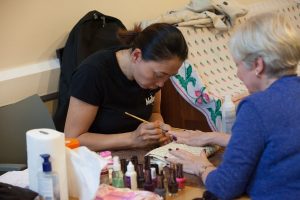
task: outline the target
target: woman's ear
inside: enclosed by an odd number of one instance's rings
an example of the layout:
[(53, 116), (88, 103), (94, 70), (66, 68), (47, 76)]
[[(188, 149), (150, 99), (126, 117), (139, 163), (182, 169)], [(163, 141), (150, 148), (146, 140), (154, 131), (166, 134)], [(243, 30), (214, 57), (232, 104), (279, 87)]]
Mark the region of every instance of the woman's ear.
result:
[(135, 48), (131, 53), (131, 61), (134, 63), (140, 62), (142, 59), (142, 53), (141, 49), (137, 48)]
[(264, 61), (262, 57), (258, 57), (255, 61), (254, 64), (254, 68), (256, 76), (260, 76), (264, 71), (265, 67)]

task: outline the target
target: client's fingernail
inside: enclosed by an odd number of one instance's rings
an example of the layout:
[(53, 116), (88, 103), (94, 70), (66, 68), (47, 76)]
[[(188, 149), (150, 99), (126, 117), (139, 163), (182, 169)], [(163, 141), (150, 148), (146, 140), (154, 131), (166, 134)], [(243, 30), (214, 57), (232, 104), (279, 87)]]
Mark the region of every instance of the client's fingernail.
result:
[(173, 135), (172, 134), (172, 139), (175, 141), (177, 141), (177, 137)]

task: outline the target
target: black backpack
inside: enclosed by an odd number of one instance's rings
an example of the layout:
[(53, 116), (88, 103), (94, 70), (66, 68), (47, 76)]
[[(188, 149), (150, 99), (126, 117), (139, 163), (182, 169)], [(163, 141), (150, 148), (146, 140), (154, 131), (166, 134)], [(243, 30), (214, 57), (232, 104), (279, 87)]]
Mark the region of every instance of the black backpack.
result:
[(126, 29), (122, 22), (117, 18), (105, 15), (95, 10), (89, 12), (83, 17), (79, 21), (73, 28), (70, 33), (67, 40), (65, 47), (61, 49), (57, 50), (57, 55), (60, 61), (61, 70), (59, 83), (58, 102), (57, 108), (54, 117), (54, 122), (57, 130), (62, 131), (64, 130), (64, 127), (70, 99), (70, 86), (72, 74), (73, 72), (79, 65), (83, 60), (93, 53), (101, 49), (110, 48), (108, 47), (116, 46), (121, 44), (117, 36), (117, 32), (121, 29)]

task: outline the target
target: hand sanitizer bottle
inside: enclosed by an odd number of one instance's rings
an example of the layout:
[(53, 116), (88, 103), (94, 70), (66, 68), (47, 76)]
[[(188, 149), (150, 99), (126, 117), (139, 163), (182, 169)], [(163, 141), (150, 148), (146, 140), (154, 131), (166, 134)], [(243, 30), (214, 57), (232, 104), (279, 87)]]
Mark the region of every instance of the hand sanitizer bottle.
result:
[(50, 160), (49, 162), (50, 155), (48, 154), (43, 154), (39, 155), (43, 158), (43, 162), (42, 165), (43, 171), (38, 174), (38, 192), (40, 196), (41, 196), (43, 200), (59, 200), (60, 198), (59, 185), (58, 181), (58, 177), (56, 173), (52, 171), (52, 168)]
[(222, 132), (226, 133), (231, 134), (231, 130), (234, 122), (235, 122), (236, 115), (236, 111), (235, 106), (231, 99), (231, 96), (226, 94), (224, 102), (222, 106)]

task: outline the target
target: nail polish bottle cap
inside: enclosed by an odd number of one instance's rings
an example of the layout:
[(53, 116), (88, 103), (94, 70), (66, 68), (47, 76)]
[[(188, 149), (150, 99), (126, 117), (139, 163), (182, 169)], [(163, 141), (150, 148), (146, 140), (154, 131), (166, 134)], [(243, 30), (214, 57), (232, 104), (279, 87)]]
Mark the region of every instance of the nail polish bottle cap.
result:
[(144, 166), (145, 170), (148, 169), (150, 169), (150, 156), (145, 156), (144, 159), (144, 163), (145, 161)]
[(124, 175), (126, 172), (126, 159), (120, 159), (120, 160), (121, 169)]
[(179, 178), (183, 178), (183, 165), (181, 163), (177, 163), (176, 166), (176, 177)]

